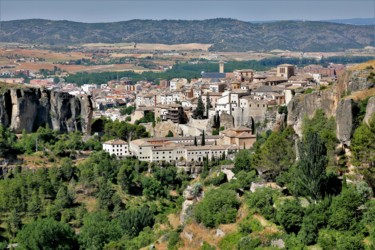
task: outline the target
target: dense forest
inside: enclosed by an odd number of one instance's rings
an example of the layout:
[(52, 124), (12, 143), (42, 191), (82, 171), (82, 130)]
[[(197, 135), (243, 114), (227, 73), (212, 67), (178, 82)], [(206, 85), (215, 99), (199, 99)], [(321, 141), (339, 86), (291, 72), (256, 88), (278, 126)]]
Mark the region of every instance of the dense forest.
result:
[[(257, 142), (251, 150), (240, 149), (233, 161), (222, 159), (205, 159), (202, 173), (194, 180), (183, 171), (164, 162), (156, 163), (146, 163), (133, 158), (117, 159), (101, 150), (101, 142), (114, 138), (129, 140), (149, 136), (142, 126), (103, 119), (94, 120), (92, 131), (98, 135), (88, 138), (78, 133), (59, 134), (48, 128), (41, 128), (35, 133), (29, 134), (25, 133), (17, 137), (8, 129), (0, 126), (0, 156), (11, 162), (20, 157), (37, 157), (36, 166), (22, 166), (16, 164), (2, 168), (0, 184), (0, 248), (5, 249), (8, 244), (17, 244), (17, 249), (139, 249), (153, 244), (162, 245), (169, 249), (178, 249), (184, 245), (182, 234), (184, 228), (195, 223), (207, 228), (218, 228), (221, 224), (235, 223), (234, 230), (222, 237), (217, 244), (207, 241), (201, 242), (201, 249), (276, 249), (278, 241), (284, 249), (312, 249), (306, 246), (321, 247), (313, 249), (375, 249), (375, 203), (373, 199), (375, 188), (374, 164), (375, 160), (375, 117), (368, 123), (359, 123), (352, 138), (352, 155), (349, 159), (337, 145), (334, 119), (326, 117), (322, 110), (318, 110), (312, 119), (305, 118), (303, 124), (303, 135), (300, 139), (289, 126), (277, 131), (269, 131), (258, 134)], [(180, 213), (184, 199), (183, 192), (188, 186), (192, 187), (192, 195), (200, 198), (186, 213), (184, 222), (178, 226), (171, 224), (169, 216)], [(236, 178), (229, 181), (220, 170), (220, 165), (233, 163)], [(268, 186), (250, 190), (251, 183), (274, 182), (281, 188)], [(349, 161), (358, 166), (358, 173), (348, 168)]]

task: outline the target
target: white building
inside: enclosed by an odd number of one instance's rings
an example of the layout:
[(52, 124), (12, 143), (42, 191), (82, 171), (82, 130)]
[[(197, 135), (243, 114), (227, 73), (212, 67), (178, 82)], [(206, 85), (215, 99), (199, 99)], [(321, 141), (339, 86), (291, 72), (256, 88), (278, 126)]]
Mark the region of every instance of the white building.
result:
[(180, 89), (188, 83), (188, 80), (184, 78), (175, 78), (171, 80), (170, 81), (170, 90), (173, 91), (178, 90)]
[(81, 86), (82, 90), (87, 94), (91, 94), (92, 92), (92, 90), (94, 90), (98, 88), (98, 85), (94, 84), (85, 84)]
[(112, 155), (116, 155), (118, 157), (122, 157), (129, 156), (131, 155), (127, 142), (124, 141), (119, 139), (115, 139), (103, 143), (103, 150), (107, 152)]
[[(134, 140), (130, 142), (130, 150), (132, 154), (142, 161), (146, 161), (150, 162), (157, 161), (165, 161), (169, 162), (176, 161), (180, 160), (182, 158), (189, 161), (189, 163), (193, 159), (197, 161), (202, 161), (203, 157), (207, 153), (209, 157), (216, 156), (217, 147), (214, 145), (215, 141), (219, 140), (221, 136), (206, 136), (205, 140), (207, 144), (206, 146), (200, 146), (200, 150), (205, 149), (204, 154), (200, 153), (198, 155), (198, 148), (191, 145), (194, 145), (194, 137), (181, 137), (159, 138), (147, 138)], [(197, 143), (199, 146), (201, 143), (201, 137), (196, 137)], [(194, 153), (188, 153), (188, 151), (193, 149)], [(210, 153), (213, 149), (216, 153)], [(221, 154), (224, 149), (221, 150)]]

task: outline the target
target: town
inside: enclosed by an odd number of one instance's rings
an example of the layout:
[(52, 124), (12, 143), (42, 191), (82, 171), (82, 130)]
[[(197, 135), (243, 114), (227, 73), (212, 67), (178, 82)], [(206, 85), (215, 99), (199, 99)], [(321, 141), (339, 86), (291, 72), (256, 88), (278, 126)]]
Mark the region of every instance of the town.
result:
[[(201, 72), (201, 77), (189, 80), (184, 78), (176, 78), (169, 80), (160, 79), (158, 84), (146, 81), (133, 82), (131, 78), (123, 78), (109, 81), (105, 84), (85, 84), (79, 87), (75, 84), (67, 83), (56, 83), (55, 78), (44, 78), (40, 77), (30, 80), (29, 86), (46, 88), (55, 91), (66, 92), (74, 96), (87, 95), (91, 96), (94, 107), (93, 119), (104, 117), (109, 119), (137, 123), (145, 127), (151, 138), (124, 141), (120, 138), (102, 143), (104, 150), (119, 157), (134, 156), (141, 161), (154, 162), (160, 162), (164, 161), (175, 164), (190, 172), (200, 171), (194, 167), (203, 165), (204, 159), (226, 158), (233, 159), (235, 153), (240, 149), (250, 149), (256, 140), (256, 132), (271, 129), (277, 124), (283, 123), (286, 118), (286, 106), (294, 96), (305, 93), (326, 88), (336, 82), (338, 76), (342, 74), (346, 67), (341, 64), (331, 64), (327, 67), (316, 65), (310, 65), (300, 68), (290, 64), (282, 64), (270, 70), (260, 72), (250, 69), (239, 69), (232, 72), (225, 72), (225, 62), (221, 60), (217, 64), (218, 72)], [(14, 83), (23, 84), (25, 79), (8, 77), (1, 80), (7, 83)], [(16, 71), (13, 75), (22, 74), (26, 76), (30, 75), (29, 71)]]
[(277, 249), (330, 250), (374, 250), (375, 245), (375, 35), (374, 1), (227, 1), (66, 1), (1, 1), (0, 9), (0, 249), (48, 250), (52, 249), (123, 250), (273, 250)]

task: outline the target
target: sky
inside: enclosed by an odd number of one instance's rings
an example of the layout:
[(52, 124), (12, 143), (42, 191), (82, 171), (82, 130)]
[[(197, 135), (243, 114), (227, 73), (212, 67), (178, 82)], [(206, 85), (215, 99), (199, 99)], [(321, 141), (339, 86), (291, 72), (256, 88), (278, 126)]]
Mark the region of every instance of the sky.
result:
[(4, 21), (11, 20), (37, 18), (55, 20), (66, 20), (91, 23), (96, 22), (103, 22), (124, 21), (134, 19), (169, 19), (200, 20), (214, 18), (232, 18), (245, 21), (290, 20), (322, 20), (339, 19), (362, 18), (375, 18), (375, 0), (232, 0), (139, 0), (0, 0), (0, 20)]

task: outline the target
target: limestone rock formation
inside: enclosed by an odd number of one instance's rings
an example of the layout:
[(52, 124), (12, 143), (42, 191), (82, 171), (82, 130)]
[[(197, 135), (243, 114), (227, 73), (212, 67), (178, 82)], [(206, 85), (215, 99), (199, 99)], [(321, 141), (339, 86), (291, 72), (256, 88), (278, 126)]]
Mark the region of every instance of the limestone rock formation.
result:
[(304, 95), (296, 95), (289, 103), (287, 107), (288, 109), (287, 125), (293, 126), (296, 133), (301, 136), (302, 134), (302, 123), (305, 116), (311, 118), (315, 113), (316, 109), (322, 109), (328, 117), (334, 116), (336, 113), (337, 102), (335, 90), (326, 90), (324, 91), (317, 91), (313, 93)]
[(353, 123), (354, 119), (353, 112), (353, 100), (351, 99), (344, 99), (340, 101), (336, 110), (336, 132), (338, 140), (342, 143), (346, 145), (350, 145), (350, 140), (353, 133)]
[(182, 209), (180, 215), (180, 223), (183, 224), (189, 216), (191, 216), (192, 211), (191, 210), (192, 206), (204, 196), (204, 194), (202, 190), (202, 187), (200, 183), (196, 183), (192, 186), (190, 185), (183, 191), (183, 196), (185, 200), (182, 205)]
[[(165, 137), (168, 133), (170, 131), (172, 132), (174, 136), (178, 136), (181, 135), (181, 129), (179, 128), (179, 124), (175, 123), (171, 122), (173, 121), (167, 120), (169, 121), (165, 121), (156, 123), (154, 130), (153, 128), (154, 136), (157, 137)], [(152, 132), (151, 134), (153, 134)]]
[(231, 117), (231, 115), (224, 112), (220, 115), (220, 126), (226, 128), (224, 129), (233, 128), (234, 124), (234, 119), (232, 115)]
[(80, 131), (90, 133), (92, 114), (92, 103), (90, 97), (85, 95), (78, 97), (62, 92), (58, 92), (37, 88), (11, 88), (0, 94), (0, 120), (2, 125), (10, 128), (17, 133), (21, 133), (23, 129), (29, 132), (35, 131), (41, 126), (47, 125), (53, 129), (61, 132)]
[(369, 123), (370, 119), (374, 115), (375, 111), (375, 97), (371, 97), (368, 101), (367, 107), (366, 108), (366, 112), (364, 120), (364, 122)]
[(341, 77), (340, 78), (337, 86), (339, 91), (348, 94), (357, 91), (369, 89), (375, 87), (375, 83), (371, 81), (369, 81), (368, 76), (370, 74), (371, 70), (357, 70), (353, 71), (349, 70), (345, 72), (345, 74)]

